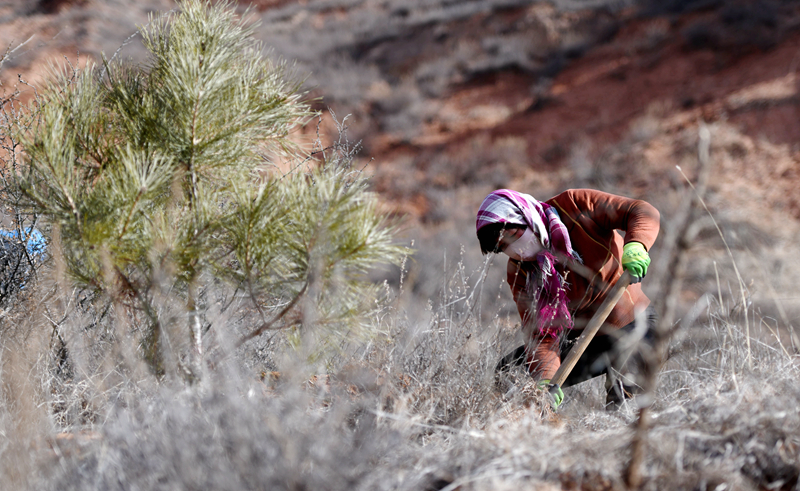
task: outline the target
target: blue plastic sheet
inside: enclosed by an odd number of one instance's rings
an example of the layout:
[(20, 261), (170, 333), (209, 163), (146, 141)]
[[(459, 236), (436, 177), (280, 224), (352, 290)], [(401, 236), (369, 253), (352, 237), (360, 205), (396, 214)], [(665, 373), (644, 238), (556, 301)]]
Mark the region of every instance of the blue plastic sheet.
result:
[[(29, 255), (39, 257), (43, 256), (46, 251), (46, 242), (44, 236), (36, 229), (27, 228), (24, 232), (23, 241), (27, 240), (27, 251)], [(18, 244), (18, 230), (10, 230), (0, 229), (0, 238), (3, 239), (4, 245), (7, 240)]]

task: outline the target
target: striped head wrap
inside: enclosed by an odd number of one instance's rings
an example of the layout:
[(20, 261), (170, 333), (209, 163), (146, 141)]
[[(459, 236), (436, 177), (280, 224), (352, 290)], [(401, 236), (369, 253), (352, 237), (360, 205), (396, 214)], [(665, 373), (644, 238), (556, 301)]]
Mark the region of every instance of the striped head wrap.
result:
[(477, 230), (491, 223), (526, 225), (539, 238), (544, 250), (535, 257), (540, 274), (538, 279), (528, 278), (526, 289), (536, 301), (536, 310), (535, 315), (537, 332), (543, 335), (558, 336), (564, 327), (571, 328), (573, 323), (568, 307), (566, 292), (568, 285), (562, 276), (555, 268), (556, 264), (572, 260), (580, 261), (579, 257), (572, 247), (568, 232), (555, 209), (547, 203), (541, 202), (529, 195), (502, 188), (491, 193), (485, 198), (478, 211), (476, 225)]

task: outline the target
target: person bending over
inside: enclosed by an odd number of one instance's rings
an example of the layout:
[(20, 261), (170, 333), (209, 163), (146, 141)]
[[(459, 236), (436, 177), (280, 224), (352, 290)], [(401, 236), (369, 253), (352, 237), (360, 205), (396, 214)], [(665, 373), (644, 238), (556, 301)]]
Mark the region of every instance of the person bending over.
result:
[[(508, 254), (507, 279), (520, 315), (525, 344), (502, 359), (497, 367), (497, 371), (508, 371), (512, 366), (525, 364), (530, 374), (545, 386), (554, 375), (575, 341), (624, 271), (629, 271), (633, 280), (562, 386), (566, 387), (606, 373), (607, 404), (612, 408), (639, 391), (637, 375), (642, 375), (655, 338), (656, 315), (640, 285), (650, 263), (648, 251), (653, 245), (659, 232), (659, 212), (647, 202), (589, 189), (571, 189), (544, 201), (538, 201), (529, 195), (506, 189), (491, 192), (483, 201), (477, 215), (477, 234), (483, 254), (502, 253)], [(556, 397), (557, 406), (563, 398), (562, 394)]]

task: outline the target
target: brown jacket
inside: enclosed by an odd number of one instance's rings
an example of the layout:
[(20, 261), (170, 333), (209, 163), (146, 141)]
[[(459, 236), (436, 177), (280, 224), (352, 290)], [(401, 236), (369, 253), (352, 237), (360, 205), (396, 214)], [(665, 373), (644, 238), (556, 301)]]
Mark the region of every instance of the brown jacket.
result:
[[(576, 330), (583, 329), (623, 272), (620, 260), (624, 243), (635, 241), (642, 243), (648, 251), (655, 241), (659, 230), (659, 213), (653, 206), (645, 202), (589, 189), (578, 189), (566, 191), (546, 201), (557, 210), (568, 231), (574, 249), (583, 260), (583, 264), (571, 264), (566, 266), (566, 277), (569, 287), (567, 295)], [(551, 337), (542, 337), (532, 331), (529, 310), (532, 300), (525, 290), (527, 276), (534, 272), (534, 262), (521, 262), (509, 259), (507, 270), (507, 278), (521, 317), (527, 345), (533, 356), (532, 370), (543, 379), (551, 379), (560, 364), (557, 340)], [(611, 313), (606, 322), (610, 329), (622, 327), (632, 322), (636, 311), (646, 308), (649, 302), (639, 283), (631, 285)], [(618, 231), (624, 231), (624, 237)]]

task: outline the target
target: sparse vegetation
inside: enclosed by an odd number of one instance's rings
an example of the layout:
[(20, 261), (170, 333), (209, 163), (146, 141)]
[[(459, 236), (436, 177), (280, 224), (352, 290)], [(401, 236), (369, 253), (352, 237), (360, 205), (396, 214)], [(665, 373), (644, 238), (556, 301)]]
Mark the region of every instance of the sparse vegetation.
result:
[[(316, 146), (312, 157), (286, 138), (306, 110), (284, 73), (253, 54), (261, 50), (245, 38), (249, 28), (225, 8), (189, 1), (185, 10), (154, 22), (148, 38), (155, 54), (147, 65), (112, 63), (104, 68), (71, 66), (24, 109), (14, 92), (4, 95), (2, 123), (5, 221), (19, 231), (35, 225), (47, 234), (49, 256), (0, 314), (0, 489), (294, 489), (367, 490), (546, 489), (623, 490), (638, 406), (629, 402), (616, 412), (605, 411), (599, 379), (570, 388), (557, 415), (524, 372), (495, 378), (496, 360), (519, 343), (517, 319), (499, 261), (481, 257), (474, 236), (474, 213), (466, 196), (482, 197), (487, 177), (499, 186), (514, 176), (489, 173), (479, 163), (496, 160), (511, 174), (523, 175), (528, 155), (523, 137), (508, 137), (490, 150), (488, 138), (465, 147), (456, 185), (444, 178), (456, 160), (433, 160), (428, 220), (438, 228), (412, 253), (392, 244), (392, 231), (354, 160), (356, 149), (340, 124), (341, 140)], [(748, 224), (716, 186), (740, 160), (770, 157), (776, 168), (762, 178), (769, 180), (792, 170), (781, 151), (722, 124), (711, 125), (709, 204), (685, 224), (698, 235), (682, 254), (692, 267), (686, 273), (666, 365), (657, 379), (644, 443), (641, 489), (755, 490), (796, 488), (800, 479), (800, 420), (795, 312), (784, 309), (776, 291), (794, 293), (791, 250), (781, 251), (783, 236), (767, 234), (770, 223)], [(695, 196), (674, 164), (696, 181), (698, 137), (694, 127), (666, 128), (656, 110), (621, 142), (594, 158), (587, 147), (564, 147), (584, 185), (630, 194), (647, 192), (642, 182), (655, 179), (664, 184), (653, 198), (666, 220), (645, 286), (654, 300), (670, 290), (679, 209)], [(216, 34), (231, 34), (225, 75), (205, 112), (208, 145), (186, 137), (186, 95), (197, 94), (187, 73), (202, 73), (199, 64), (174, 67), (170, 60), (182, 50), (179, 37), (206, 15), (218, 16)], [(263, 88), (276, 111), (238, 115), (251, 103), (239, 84)], [(387, 259), (401, 263), (382, 286), (365, 281), (380, 275), (369, 268)], [(521, 183), (541, 195), (563, 184), (538, 174)], [(186, 37), (182, 57), (196, 62), (205, 37)], [(398, 175), (411, 194), (417, 178)], [(415, 11), (398, 7), (394, 15), (409, 20)], [(146, 354), (157, 338), (158, 361)], [(275, 74), (274, 78), (245, 79), (255, 73)], [(740, 189), (737, 199), (757, 201)], [(653, 162), (641, 156), (657, 150)]]

